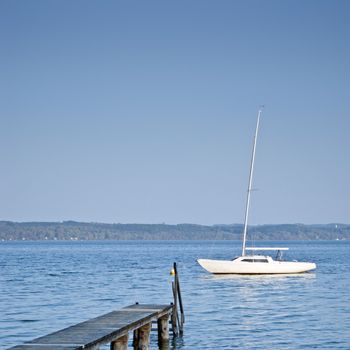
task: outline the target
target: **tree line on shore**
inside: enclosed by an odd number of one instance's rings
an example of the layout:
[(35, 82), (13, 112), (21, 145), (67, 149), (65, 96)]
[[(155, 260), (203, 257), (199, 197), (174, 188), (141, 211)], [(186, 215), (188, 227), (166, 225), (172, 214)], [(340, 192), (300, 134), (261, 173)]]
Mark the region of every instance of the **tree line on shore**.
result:
[[(242, 235), (243, 225), (239, 224), (225, 225), (214, 225), (210, 226), (191, 224), (179, 224), (175, 225), (161, 224), (122, 224), (90, 223), (70, 221), (56, 222), (22, 222), (0, 221), (0, 241), (17, 240), (240, 240)], [(278, 224), (274, 225), (257, 225), (249, 227), (249, 236), (255, 240), (350, 240), (350, 225), (346, 224), (318, 224), (314, 225), (294, 224)]]

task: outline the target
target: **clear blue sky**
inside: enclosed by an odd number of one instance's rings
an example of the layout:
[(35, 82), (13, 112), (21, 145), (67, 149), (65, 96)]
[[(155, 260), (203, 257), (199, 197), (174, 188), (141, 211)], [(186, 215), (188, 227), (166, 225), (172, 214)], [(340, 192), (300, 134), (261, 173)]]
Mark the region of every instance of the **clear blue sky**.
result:
[(260, 190), (253, 194), (251, 224), (350, 222), (350, 156), (350, 2), (335, 0), (238, 1), (228, 0), (131, 1), (1, 0), (0, 5), (0, 219), (22, 221), (53, 221), (68, 220), (133, 223), (241, 223), (243, 218), (252, 140), (258, 106), (265, 103), (258, 143), (254, 186)]

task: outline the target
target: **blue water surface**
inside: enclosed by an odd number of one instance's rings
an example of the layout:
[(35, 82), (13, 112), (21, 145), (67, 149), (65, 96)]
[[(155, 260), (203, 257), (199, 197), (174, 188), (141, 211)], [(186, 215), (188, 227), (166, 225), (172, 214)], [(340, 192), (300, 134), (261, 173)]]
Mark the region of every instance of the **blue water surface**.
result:
[[(114, 241), (54, 242), (25, 242), (0, 242), (0, 348), (4, 349), (113, 310), (136, 302), (145, 303), (170, 303), (172, 299), (170, 270), (174, 261), (178, 263), (186, 320), (184, 338), (171, 342), (170, 349), (346, 349), (350, 349), (350, 242), (344, 241), (320, 242), (264, 242), (269, 245), (290, 246), (289, 259), (315, 262), (318, 266), (316, 272), (289, 276), (215, 276), (209, 274), (196, 264), (196, 258), (219, 258), (228, 259), (240, 254), (240, 242), (230, 241)], [(157, 349), (156, 334), (152, 334), (152, 347)]]

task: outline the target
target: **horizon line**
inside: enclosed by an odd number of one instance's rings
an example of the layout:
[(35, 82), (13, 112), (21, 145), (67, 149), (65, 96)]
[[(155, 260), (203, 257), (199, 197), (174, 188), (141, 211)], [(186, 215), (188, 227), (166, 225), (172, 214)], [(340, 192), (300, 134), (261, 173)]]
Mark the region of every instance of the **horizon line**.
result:
[[(15, 223), (19, 224), (34, 223), (43, 223), (50, 224), (48, 223), (57, 224), (69, 223), (88, 224), (92, 224), (115, 225), (158, 225), (175, 226), (182, 225), (205, 226), (209, 227), (218, 226), (243, 226), (243, 223), (232, 223), (226, 224), (222, 223), (210, 224), (205, 224), (184, 222), (180, 223), (170, 223), (162, 222), (154, 223), (132, 222), (123, 223), (121, 222), (83, 221), (71, 220), (45, 221), (46, 220), (40, 221), (35, 221), (37, 220), (29, 221), (18, 221), (1, 219), (0, 223)], [(317, 223), (307, 224), (299, 222), (293, 223), (278, 223), (250, 224), (247, 226), (266, 226), (289, 225), (299, 225), (308, 226), (321, 225), (328, 226), (332, 225), (336, 226), (338, 225), (342, 225), (346, 226), (350, 224), (346, 223), (335, 222), (323, 223)]]

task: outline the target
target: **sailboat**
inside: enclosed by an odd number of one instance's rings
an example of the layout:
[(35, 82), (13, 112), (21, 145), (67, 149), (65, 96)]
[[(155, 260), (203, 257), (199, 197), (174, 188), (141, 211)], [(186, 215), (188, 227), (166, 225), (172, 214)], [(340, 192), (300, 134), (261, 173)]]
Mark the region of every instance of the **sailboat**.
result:
[[(287, 261), (282, 261), (282, 252), (290, 248), (270, 247), (246, 247), (246, 243), (248, 227), (248, 222), (253, 175), (257, 139), (262, 108), (260, 108), (258, 112), (255, 132), (254, 137), (250, 168), (246, 203), (243, 236), (242, 251), (242, 255), (231, 260), (198, 259), (197, 262), (207, 271), (214, 274), (289, 274), (302, 273), (316, 269), (316, 264), (309, 262)], [(277, 251), (277, 257), (274, 259), (270, 256), (257, 253), (260, 251)], [(251, 252), (251, 254), (247, 254), (247, 250)]]

